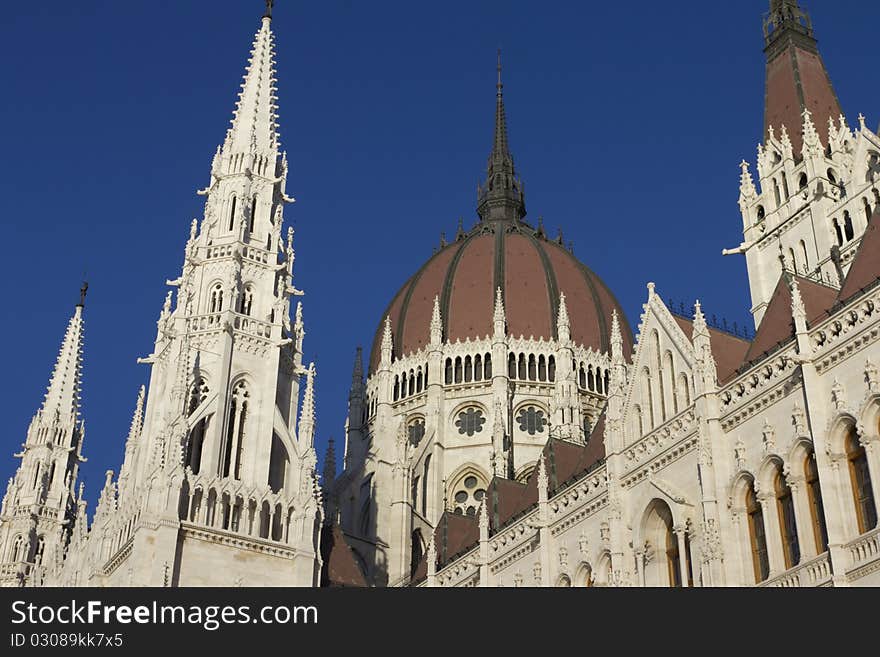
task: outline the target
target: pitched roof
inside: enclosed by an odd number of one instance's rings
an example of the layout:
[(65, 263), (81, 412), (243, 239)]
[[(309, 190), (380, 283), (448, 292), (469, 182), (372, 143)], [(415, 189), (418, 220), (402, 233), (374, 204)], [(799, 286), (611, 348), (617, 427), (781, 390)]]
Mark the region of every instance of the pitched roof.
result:
[(323, 526), (321, 537), (321, 550), (323, 563), (321, 573), (321, 587), (367, 587), (367, 581), (358, 565), (341, 529), (337, 524)]
[[(733, 376), (738, 368), (742, 363), (751, 343), (749, 341), (713, 327), (708, 327), (712, 354), (715, 361), (718, 380), (724, 382)], [(675, 320), (690, 341), (692, 339), (693, 331), (693, 321), (673, 313)]]
[[(794, 337), (794, 325), (791, 313), (791, 291), (784, 276), (780, 275), (779, 280), (743, 362), (747, 364), (756, 360), (779, 345), (786, 342)], [(837, 298), (837, 290), (814, 282), (800, 276), (795, 276), (806, 309), (808, 325), (822, 319), (835, 303)]]
[(880, 277), (880, 205), (878, 203), (862, 237), (854, 259), (838, 296), (838, 300), (844, 301), (854, 296), (873, 283)]

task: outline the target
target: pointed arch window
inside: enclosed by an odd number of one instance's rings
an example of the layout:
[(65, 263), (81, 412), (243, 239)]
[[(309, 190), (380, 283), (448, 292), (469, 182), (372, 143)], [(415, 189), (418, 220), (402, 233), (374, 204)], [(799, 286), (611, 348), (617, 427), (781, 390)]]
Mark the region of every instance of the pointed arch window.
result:
[(214, 313), (222, 312), (223, 308), (223, 288), (221, 283), (217, 283), (211, 288), (210, 299), (210, 308), (209, 312)]
[(746, 493), (746, 508), (754, 573), (756, 583), (763, 581), (769, 576), (769, 565), (765, 529), (762, 508), (755, 493), (754, 487), (751, 483)]
[(807, 173), (801, 173), (799, 179), (799, 190), (802, 190), (806, 188), (808, 184), (808, 178), (806, 174)]
[(223, 477), (231, 476), (237, 480), (241, 480), (242, 465), (245, 443), (246, 427), (250, 394), (246, 381), (240, 381), (235, 386), (230, 401), (228, 426), (221, 447), (221, 455), (219, 475)]
[(556, 372), (556, 365), (555, 358), (552, 354), (548, 359), (548, 382), (555, 382)]
[(10, 561), (13, 562), (25, 561), (26, 558), (24, 542), (24, 538), (22, 535), (18, 535), (13, 541), (10, 554)]
[(838, 246), (843, 246), (844, 240), (843, 233), (839, 222), (837, 218), (833, 218), (832, 222)]
[(474, 358), (474, 381), (481, 381), (483, 377), (483, 367), (482, 356), (478, 353)]
[(241, 306), (240, 311), (242, 315), (251, 316), (253, 308), (254, 292), (252, 287), (249, 285), (244, 288), (241, 298)]
[(451, 358), (447, 358), (445, 362), (445, 383), (449, 384), (453, 383), (453, 367)]
[(845, 444), (847, 458), (859, 532), (861, 535), (877, 526), (877, 514), (865, 449), (861, 444), (855, 427), (850, 427)]
[(809, 273), (809, 260), (807, 248), (806, 244), (804, 240), (800, 240), (799, 244), (801, 252), (803, 265), (803, 269), (804, 273)]
[(489, 380), (493, 377), (492, 369), (492, 363), (491, 354), (486, 353), (484, 359), (484, 379)]
[(509, 353), (508, 362), (508, 377), (512, 379), (517, 379), (517, 367), (516, 358), (513, 353)]
[(794, 567), (800, 562), (800, 547), (798, 541), (797, 530), (794, 511), (794, 505), (791, 488), (787, 485), (782, 471), (778, 468), (774, 480), (774, 488), (786, 569)]
[(429, 485), (429, 480), (431, 456), (429, 453), (425, 459), (423, 470), (422, 480), (421, 503), (421, 513), (423, 517), (427, 517), (427, 505)]
[(229, 218), (229, 229), (230, 231), (234, 230), (235, 226), (235, 220), (237, 205), (237, 199), (236, 195), (232, 195), (231, 200), (231, 206)]
[(255, 222), (257, 211), (258, 196), (255, 194), (252, 200), (250, 211), (249, 226), (249, 232), (253, 233), (255, 229)]
[(854, 237), (854, 228), (852, 220), (850, 215), (848, 211), (844, 211), (844, 230), (845, 238), (847, 242), (851, 241)]
[(866, 222), (870, 221), (872, 210), (869, 202), (867, 198), (862, 198), (863, 202), (865, 218)]
[(821, 554), (828, 550), (828, 540), (821, 489), (816, 461), (815, 454), (812, 450), (805, 460), (804, 467), (806, 488), (809, 500), (812, 524), (817, 553)]

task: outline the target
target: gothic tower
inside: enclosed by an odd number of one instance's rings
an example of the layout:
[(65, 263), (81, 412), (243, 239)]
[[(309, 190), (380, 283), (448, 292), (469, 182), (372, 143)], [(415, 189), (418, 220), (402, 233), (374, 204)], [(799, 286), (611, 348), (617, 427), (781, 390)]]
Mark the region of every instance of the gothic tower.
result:
[[(96, 585), (316, 585), (320, 569), (318, 542), (322, 511), (315, 467), (314, 365), (302, 366), (304, 329), (301, 303), (291, 323), (290, 298), (303, 294), (293, 286), (293, 229), (282, 232), (283, 205), (294, 202), (285, 192), (288, 169), (286, 155), (280, 151), (277, 118), (274, 42), (270, 2), (253, 44), (231, 126), (213, 159), (209, 184), (198, 194), (205, 196), (204, 217), (191, 223), (180, 275), (167, 283), (178, 291), (169, 291), (159, 317), (153, 353), (138, 361), (152, 366), (147, 391), (139, 394), (119, 478), (108, 472), (91, 530), (59, 581)], [(299, 398), (303, 379), (305, 384), (298, 426)]]
[(38, 585), (59, 568), (76, 519), (78, 503), (75, 492), (79, 464), (85, 460), (82, 456), (82, 447), (85, 430), (84, 421), (80, 419), (80, 394), (82, 373), (83, 321), (82, 315), (87, 285), (83, 284), (79, 301), (68, 324), (43, 404), (32, 419), (21, 452), (14, 455), (22, 461), (14, 477), (10, 478), (0, 511), (0, 586)]
[(873, 209), (880, 201), (876, 178), (880, 163), (880, 144), (860, 114), (858, 129), (849, 128), (819, 51), (809, 16), (795, 0), (771, 0), (769, 13), (764, 20), (765, 55), (767, 60), (763, 142), (758, 145), (756, 186), (746, 161), (741, 162), (739, 207), (743, 218), (744, 240), (740, 246), (723, 253), (745, 253), (755, 325), (759, 326), (781, 276), (799, 276), (817, 285), (839, 289)]

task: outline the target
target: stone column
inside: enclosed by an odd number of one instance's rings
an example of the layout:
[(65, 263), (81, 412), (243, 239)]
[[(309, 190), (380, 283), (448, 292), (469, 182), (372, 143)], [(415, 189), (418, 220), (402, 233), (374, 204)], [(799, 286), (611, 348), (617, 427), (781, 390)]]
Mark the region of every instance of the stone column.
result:
[[(786, 477), (786, 482), (791, 491), (799, 550), (801, 555), (801, 562), (817, 554), (815, 537), (813, 537), (812, 516), (809, 509), (804, 475), (794, 475), (789, 473)], [(806, 528), (811, 527), (809, 532)]]
[(779, 519), (775, 497), (772, 493), (762, 492), (757, 495), (762, 511), (768, 556), (769, 572), (768, 579), (786, 570), (782, 544)]
[(676, 525), (673, 529), (677, 539), (679, 556), (679, 565), (681, 582), (682, 588), (689, 587), (689, 580), (687, 562), (686, 539), (686, 526), (682, 525)]
[(644, 565), (645, 555), (645, 547), (640, 547), (635, 550), (635, 554), (637, 577), (637, 582), (639, 586), (644, 587), (646, 586), (645, 579)]

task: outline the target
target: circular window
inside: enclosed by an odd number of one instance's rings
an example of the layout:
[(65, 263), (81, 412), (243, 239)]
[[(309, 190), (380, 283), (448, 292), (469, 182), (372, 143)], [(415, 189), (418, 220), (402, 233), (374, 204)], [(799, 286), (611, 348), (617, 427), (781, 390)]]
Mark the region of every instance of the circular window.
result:
[(533, 406), (529, 406), (520, 410), (517, 420), (520, 430), (531, 435), (538, 433), (542, 433), (547, 422), (544, 411)]
[(455, 503), (454, 513), (461, 515), (467, 515), (471, 516), (475, 515), (480, 503), (485, 497), (486, 491), (477, 476), (473, 475), (467, 475), (462, 481), (458, 489), (453, 496)]
[(455, 424), (458, 428), (460, 434), (465, 435), (472, 436), (476, 433), (482, 431), (482, 427), (486, 420), (481, 409), (472, 407), (460, 412)]

